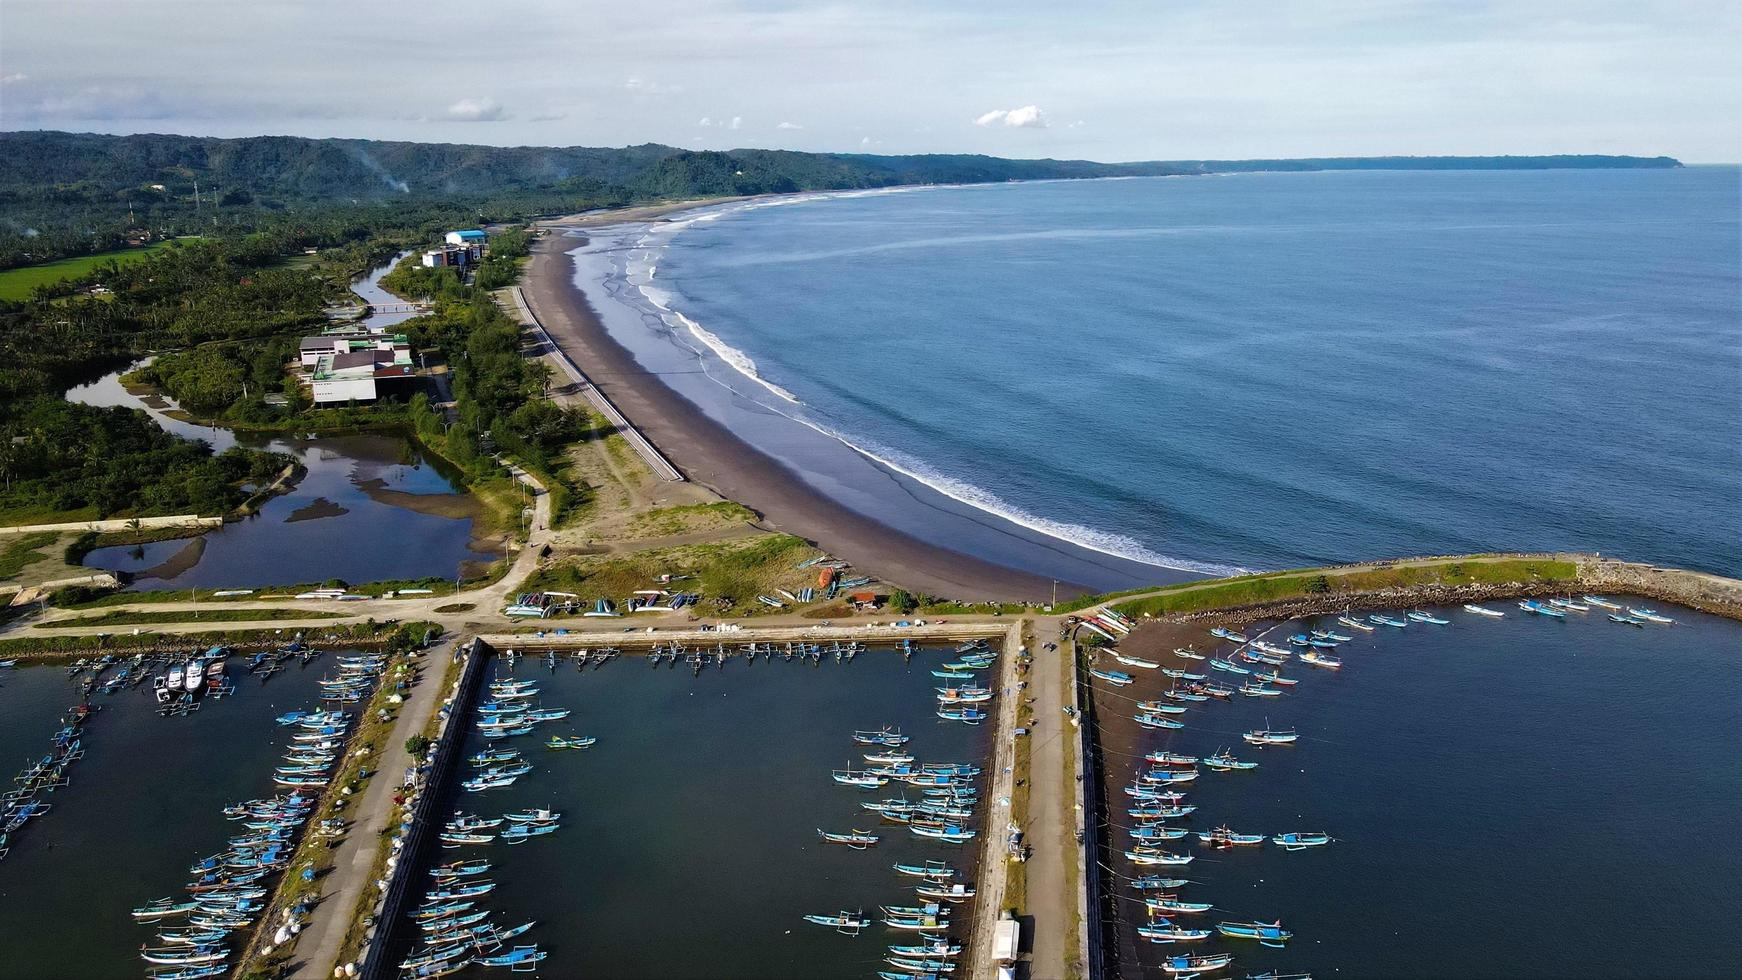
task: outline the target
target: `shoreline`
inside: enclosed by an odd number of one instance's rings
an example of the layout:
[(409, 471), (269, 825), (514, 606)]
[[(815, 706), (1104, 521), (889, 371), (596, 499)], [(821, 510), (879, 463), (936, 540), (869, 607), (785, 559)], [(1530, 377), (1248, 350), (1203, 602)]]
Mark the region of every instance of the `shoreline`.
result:
[[(921, 592), (959, 599), (1044, 600), (1051, 594), (1054, 579), (1011, 568), (935, 545), (866, 517), (808, 486), (798, 475), (741, 439), (641, 366), (606, 330), (590, 299), (574, 282), (573, 263), (567, 253), (584, 242), (553, 233), (536, 240), (520, 287), (552, 339), (580, 365), (594, 383), (692, 481), (762, 514), (765, 525), (810, 541), (882, 580)], [(1087, 586), (1059, 581), (1060, 597), (1089, 593)], [(692, 203), (670, 207), (671, 212), (697, 206)], [(622, 223), (623, 215), (613, 214), (609, 223)]]

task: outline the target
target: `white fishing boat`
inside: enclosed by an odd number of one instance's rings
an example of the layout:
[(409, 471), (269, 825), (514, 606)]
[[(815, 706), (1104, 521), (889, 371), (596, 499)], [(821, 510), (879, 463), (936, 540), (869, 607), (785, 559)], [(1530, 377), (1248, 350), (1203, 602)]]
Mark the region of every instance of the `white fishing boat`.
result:
[(1462, 608), (1466, 611), (1471, 613), (1494, 618), (1500, 618), (1506, 614), (1502, 611), (1492, 609), (1476, 604), (1465, 604)]

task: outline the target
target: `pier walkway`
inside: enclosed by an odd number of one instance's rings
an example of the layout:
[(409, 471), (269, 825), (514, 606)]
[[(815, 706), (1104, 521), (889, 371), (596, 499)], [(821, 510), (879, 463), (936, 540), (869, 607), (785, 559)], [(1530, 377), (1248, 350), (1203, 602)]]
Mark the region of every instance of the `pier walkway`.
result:
[(419, 677), (399, 711), (379, 758), (379, 768), (360, 796), (355, 797), (350, 816), (355, 822), (341, 840), (334, 857), (333, 869), (321, 883), (321, 897), (297, 939), (291, 975), (296, 980), (322, 980), (333, 977), (348, 932), (364, 895), (372, 887), (380, 844), (399, 811), (391, 797), (401, 789), (403, 773), (417, 762), (406, 750), (405, 741), (423, 731), (443, 697), (442, 674), (458, 638), (450, 638), (422, 655)]

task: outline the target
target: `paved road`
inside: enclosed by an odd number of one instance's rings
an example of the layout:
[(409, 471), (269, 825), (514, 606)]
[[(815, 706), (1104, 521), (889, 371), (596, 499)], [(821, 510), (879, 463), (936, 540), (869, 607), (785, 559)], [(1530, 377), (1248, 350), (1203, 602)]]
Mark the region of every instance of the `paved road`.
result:
[(1081, 862), (1082, 851), (1074, 843), (1076, 786), (1066, 773), (1066, 755), (1074, 746), (1072, 721), (1062, 711), (1068, 703), (1066, 676), (1070, 668), (1068, 646), (1049, 652), (1043, 647), (1057, 639), (1057, 619), (1042, 619), (1035, 624), (1036, 657), (1031, 694), (1035, 699), (1035, 722), (1030, 761), (1031, 787), (1027, 837), (1033, 852), (1028, 864), (1028, 911), (1032, 917), (1034, 934), (1027, 976), (1034, 980), (1058, 980), (1065, 976), (1066, 956), (1074, 956), (1075, 939), (1065, 934), (1076, 899), (1069, 889), (1067, 862)]
[(443, 697), (442, 678), (453, 649), (451, 641), (430, 650), (420, 659), (421, 676), (400, 709), (378, 763), (377, 773), (351, 807), (350, 818), (356, 821), (341, 841), (334, 858), (333, 870), (321, 881), (320, 899), (296, 942), (293, 977), (297, 980), (322, 980), (333, 976), (339, 954), (361, 897), (373, 887), (378, 843), (399, 814), (391, 799), (402, 787), (404, 772), (415, 763), (405, 747), (406, 740), (422, 731)]

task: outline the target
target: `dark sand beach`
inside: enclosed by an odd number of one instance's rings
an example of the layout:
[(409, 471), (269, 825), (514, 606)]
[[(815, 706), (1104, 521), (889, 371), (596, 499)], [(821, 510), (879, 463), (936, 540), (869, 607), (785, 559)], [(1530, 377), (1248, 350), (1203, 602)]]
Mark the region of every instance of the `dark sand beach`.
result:
[[(688, 478), (761, 513), (767, 525), (818, 543), (819, 547), (887, 581), (927, 593), (967, 600), (994, 599), (1044, 601), (1052, 594), (1053, 580), (938, 547), (861, 515), (815, 491), (784, 466), (745, 443), (641, 367), (631, 354), (610, 337), (584, 293), (573, 284), (573, 262), (566, 253), (580, 242), (553, 234), (538, 241), (523, 278), (523, 293), (549, 334), (616, 405)], [(1059, 582), (1060, 596), (1089, 591), (1073, 583)]]

